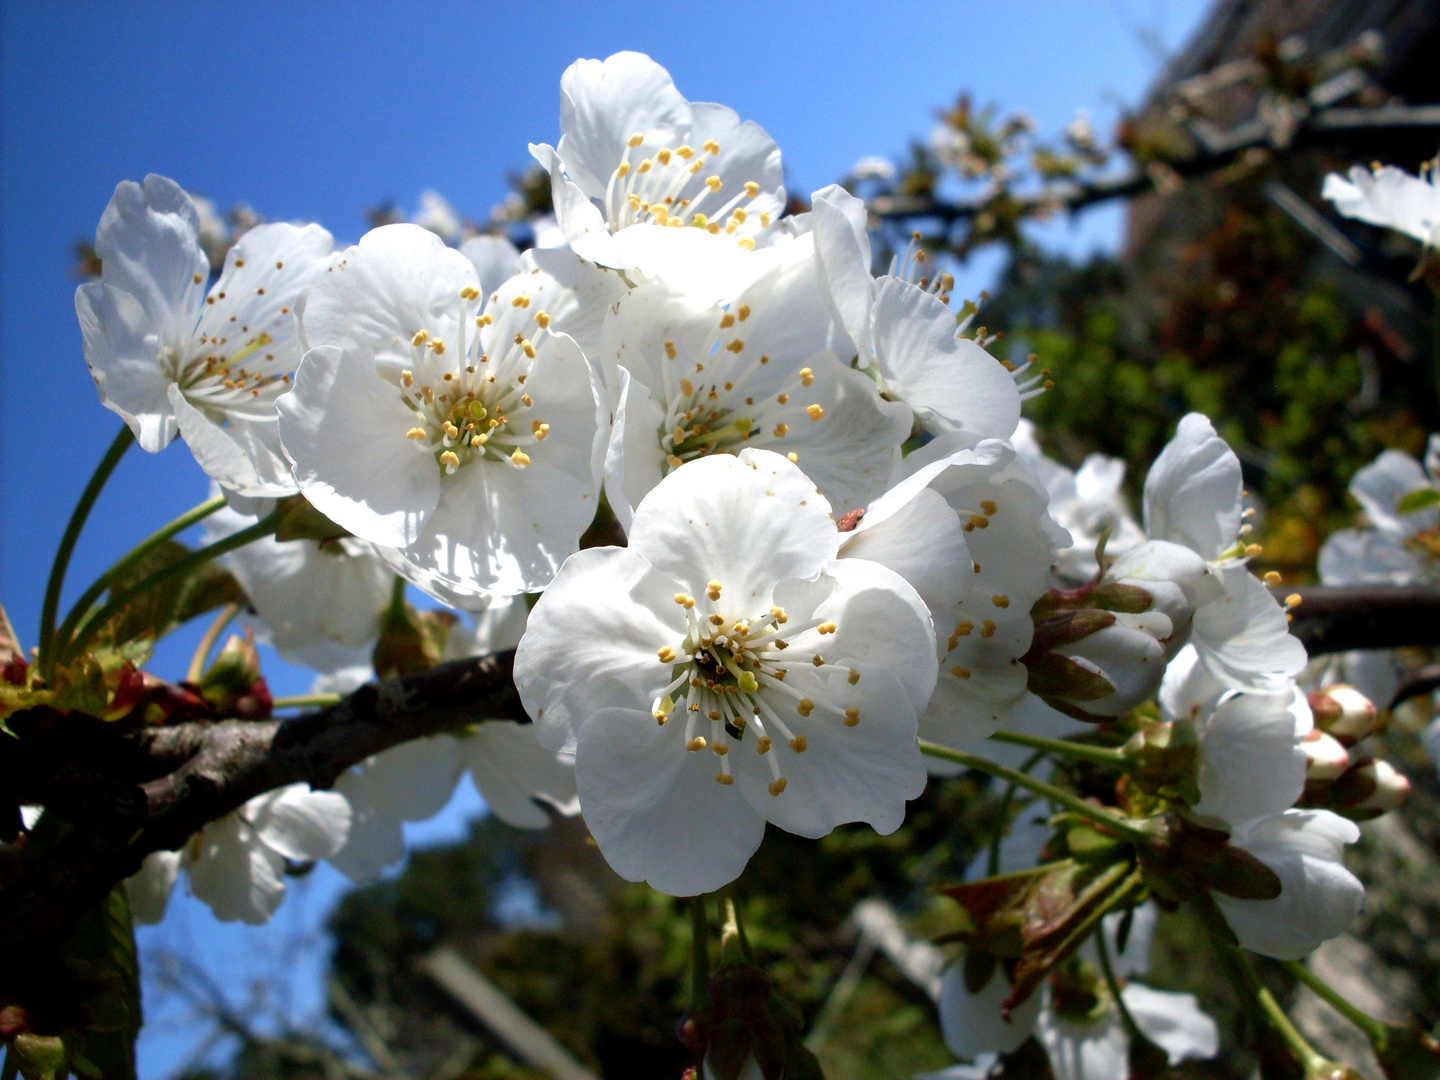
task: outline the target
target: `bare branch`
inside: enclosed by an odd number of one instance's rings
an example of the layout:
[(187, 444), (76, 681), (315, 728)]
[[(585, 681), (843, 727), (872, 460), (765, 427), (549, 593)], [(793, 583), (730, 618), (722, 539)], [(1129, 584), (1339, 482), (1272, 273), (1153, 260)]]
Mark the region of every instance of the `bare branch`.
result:
[(1292, 609), (1291, 631), (1304, 643), (1309, 654), (1316, 655), (1359, 649), (1382, 649), (1440, 644), (1440, 587), (1367, 585), (1363, 586), (1330, 586), (1278, 587), (1272, 590), (1279, 600), (1297, 594), (1301, 602)]
[[(367, 685), (332, 707), (288, 719), (181, 724), (120, 734), (103, 741), (98, 752), (110, 755), (111, 773), (100, 788), (64, 800), (57, 789), (40, 800), (72, 827), (42, 856), (24, 860), (25, 874), (0, 890), (0, 952), (18, 971), (52, 953), (79, 916), (138, 868), (150, 851), (178, 848), (200, 828), (257, 795), (288, 784), (306, 782), (317, 788), (327, 788), (347, 769), (370, 755), (408, 741), (489, 719), (526, 719), (511, 677), (514, 651), (446, 663), (421, 673)], [(81, 743), (65, 725), (21, 713), (11, 718), (12, 727), (27, 734), (9, 745), (25, 759), (6, 762), (10, 773), (21, 776), (64, 777), (70, 786), (92, 773), (103, 773), (94, 746), (87, 747), (88, 766), (77, 770), (65, 755)]]

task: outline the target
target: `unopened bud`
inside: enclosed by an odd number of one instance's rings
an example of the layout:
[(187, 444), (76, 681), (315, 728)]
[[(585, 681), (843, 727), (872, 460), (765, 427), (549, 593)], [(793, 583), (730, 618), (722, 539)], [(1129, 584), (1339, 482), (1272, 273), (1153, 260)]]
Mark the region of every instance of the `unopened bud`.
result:
[(1353, 687), (1346, 685), (1335, 685), (1311, 693), (1308, 698), (1317, 727), (1329, 734), (1345, 746), (1353, 746), (1372, 732), (1376, 726), (1377, 709), (1371, 701)]
[(1114, 623), (1076, 642), (1058, 648), (1056, 652), (1097, 677), (1110, 687), (1110, 693), (1099, 696), (1073, 697), (1063, 692), (1052, 696), (1082, 704), (1085, 711), (1097, 716), (1120, 716), (1154, 695), (1164, 672), (1166, 656), (1163, 643), (1171, 636), (1172, 624), (1167, 616), (1157, 611), (1137, 614), (1117, 613)]
[(1359, 761), (1329, 789), (1327, 805), (1338, 813), (1356, 820), (1369, 820), (1398, 808), (1410, 793), (1411, 785), (1408, 779), (1383, 760), (1366, 758)]
[(1306, 756), (1306, 789), (1332, 784), (1342, 776), (1350, 765), (1349, 755), (1341, 743), (1322, 730), (1313, 729), (1301, 739), (1301, 747)]

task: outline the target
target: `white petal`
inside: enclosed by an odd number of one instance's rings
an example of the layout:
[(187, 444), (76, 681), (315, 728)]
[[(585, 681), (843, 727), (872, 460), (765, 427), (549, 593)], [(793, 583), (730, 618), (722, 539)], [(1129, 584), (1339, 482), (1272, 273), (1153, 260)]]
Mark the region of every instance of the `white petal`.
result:
[(1000, 1006), (1011, 993), (1011, 986), (998, 968), (977, 994), (970, 994), (965, 986), (963, 964), (957, 962), (942, 972), (939, 1008), (942, 1034), (949, 1049), (959, 1058), (971, 1059), (983, 1053), (1012, 1053), (1034, 1032), (1041, 1005), (1041, 993), (1035, 993), (1017, 1008), (1008, 1022), (1001, 1017)]
[(492, 719), (476, 726), (471, 733), (459, 738), (459, 752), (487, 806), (501, 820), (516, 827), (536, 829), (548, 826), (551, 817), (534, 801), (540, 798), (566, 813), (577, 812), (574, 768), (559, 761), (554, 751), (541, 746), (531, 725)]
[(957, 338), (954, 312), (938, 297), (906, 281), (888, 276), (878, 280), (871, 318), (874, 346), (881, 375), (889, 392), (909, 405), (931, 433), (961, 432), (973, 441), (985, 438), (1008, 438), (1016, 428), (1020, 412), (1020, 396), (1014, 380), (1000, 362), (971, 340)]
[[(405, 855), (403, 828), (400, 819), (374, 809), (355, 807), (345, 846), (327, 860), (356, 884), (365, 884), (379, 879), (387, 868), (399, 862)], [(343, 783), (343, 776), (337, 788)]]
[(605, 317), (613, 305), (628, 292), (628, 286), (620, 273), (584, 260), (570, 250), (531, 248), (519, 259), (519, 270), (526, 273), (536, 268), (555, 282), (543, 296), (544, 309), (551, 315), (553, 328), (574, 338), (587, 358), (597, 362), (601, 352), (601, 328)]
[(1036, 1022), (1036, 1035), (1046, 1050), (1055, 1080), (1121, 1080), (1128, 1075), (1128, 1058), (1129, 1038), (1117, 1011), (1112, 1005), (1100, 1020), (1087, 1022), (1067, 1020), (1057, 1015), (1050, 1005), (1048, 987), (1045, 993), (1046, 1005)]
[(594, 712), (580, 727), (576, 758), (576, 780), (586, 823), (610, 866), (628, 881), (645, 881), (662, 893), (691, 897), (717, 889), (737, 878), (763, 838), (765, 821), (734, 786), (716, 783), (717, 757), (705, 750), (685, 751), (683, 723), (658, 724), (646, 710), (609, 708)]
[(237, 811), (208, 825), (187, 844), (181, 858), (191, 892), (210, 906), (215, 917), (222, 921), (242, 921), (254, 925), (265, 923), (277, 908), (285, 893), (283, 857), (258, 841), (254, 832)]
[(158, 924), (164, 917), (171, 891), (177, 879), (180, 863), (180, 853), (161, 850), (147, 855), (139, 871), (125, 881), (132, 918), (140, 924)]
[(648, 387), (632, 376), (627, 368), (617, 367), (614, 375), (618, 385), (609, 442), (605, 460), (605, 490), (611, 506), (622, 529), (628, 533), (633, 521), (634, 506), (664, 477), (664, 452), (656, 437), (665, 420), (664, 410)]
[(871, 274), (872, 254), (867, 228), (867, 213), (864, 202), (837, 185), (832, 185), (812, 195), (813, 230), (822, 283), (838, 319), (863, 353), (869, 352), (870, 308), (874, 291), (874, 280)]
[(1427, 571), (1425, 560), (1404, 545), (1405, 534), (1373, 529), (1365, 530), (1347, 529), (1330, 534), (1317, 556), (1317, 567), (1322, 583), (1329, 585), (1370, 584), (1418, 584), (1426, 581)]
[(479, 279), (478, 287), (482, 295), (489, 296), (520, 269), (520, 253), (512, 243), (503, 236), (479, 235), (470, 238), (460, 245), (459, 250), (474, 266)]
[(629, 537), (629, 549), (646, 557), (656, 570), (684, 586), (693, 595), (700, 595), (711, 578), (720, 582), (740, 610), (769, 605), (769, 593), (778, 579), (811, 577), (836, 554), (840, 542), (827, 502), (801, 470), (779, 455), (761, 450), (744, 450), (739, 457), (720, 455), (697, 459), (669, 474), (636, 509)]
[(1196, 608), (1192, 638), (1203, 661), (1218, 678), (1236, 688), (1268, 688), (1275, 677), (1288, 678), (1298, 674), (1308, 659), (1299, 639), (1290, 634), (1284, 611), (1263, 583), (1244, 565), (1233, 565), (1222, 571), (1226, 592), (1224, 597)]
[(246, 808), (260, 841), (283, 857), (297, 861), (310, 861), (328, 858), (343, 847), (350, 820), (350, 807), (344, 796), (332, 791), (312, 791), (306, 783), (289, 785), (250, 802)]
[(359, 537), (387, 547), (402, 547), (416, 540), (440, 498), (440, 467), (431, 454), (419, 452), (405, 434), (414, 424), (414, 415), (401, 399), (398, 389), (378, 375), (374, 353), (366, 349), (317, 348), (307, 353), (297, 372), (294, 389), (279, 400), (280, 437), (286, 453), (294, 463), (294, 477), (301, 491), (317, 509)]
[(1181, 420), (1175, 436), (1153, 463), (1145, 482), (1144, 517), (1148, 537), (1183, 544), (1211, 561), (1234, 544), (1240, 526), (1242, 478), (1239, 461), (1227, 444), (1217, 436), (1208, 418), (1198, 413), (1190, 413)]
[(163, 449), (175, 436), (177, 427), (167, 392), (173, 381), (157, 360), (158, 349), (164, 346), (144, 309), (136, 298), (101, 282), (90, 282), (77, 287), (75, 302), (82, 333), (85, 358), (104, 405), (121, 416), (134, 432), (142, 448), (153, 453)]
[(1399, 537), (1407, 537), (1418, 531), (1433, 528), (1440, 523), (1440, 508), (1434, 507), (1408, 514), (1399, 513), (1398, 504), (1404, 496), (1418, 489), (1431, 487), (1430, 478), (1415, 459), (1398, 450), (1386, 450), (1375, 461), (1357, 471), (1349, 486), (1349, 492), (1359, 503), (1372, 523), (1383, 531)]
[(1334, 174), (1327, 175), (1321, 197), (1331, 200), (1342, 215), (1403, 232), (1426, 244), (1434, 243), (1436, 227), (1440, 227), (1440, 192), (1433, 181), (1414, 177), (1393, 166), (1386, 166), (1372, 172), (1356, 165), (1350, 171), (1348, 180)]
[(628, 708), (644, 707), (670, 679), (670, 665), (658, 661), (657, 650), (668, 645), (675, 648), (686, 634), (683, 610), (671, 600), (679, 585), (658, 572), (634, 549), (597, 548), (582, 551), (568, 559), (531, 613), (526, 632), (517, 649), (514, 668), (515, 685), (544, 745), (557, 750), (573, 745), (574, 733), (590, 714), (609, 706)]
[(1143, 1034), (1166, 1051), (1171, 1065), (1175, 1065), (1184, 1060), (1213, 1058), (1219, 1052), (1219, 1035), (1217, 1023), (1201, 1010), (1195, 995), (1163, 992), (1132, 982), (1120, 992), (1126, 1006)]
[(1277, 959), (1300, 959), (1324, 941), (1348, 930), (1364, 903), (1364, 887), (1342, 864), (1343, 846), (1360, 838), (1356, 824), (1327, 811), (1292, 810), (1261, 820), (1232, 836), (1232, 843), (1258, 857), (1280, 877), (1283, 891), (1276, 900), (1240, 900), (1216, 894), (1215, 898), (1242, 946)]
[(1224, 698), (1201, 723), (1199, 784), (1202, 798), (1195, 808), (1199, 813), (1217, 817), (1237, 827), (1262, 816), (1280, 813), (1295, 804), (1305, 790), (1306, 756), (1299, 739), (1313, 727), (1313, 718), (1304, 694), (1294, 686), (1277, 693), (1240, 693)]
[(450, 799), (463, 769), (456, 740), (447, 734), (405, 742), (371, 757), (339, 778), (333, 788), (355, 808), (407, 821), (424, 821), (443, 809)]
[(236, 419), (223, 426), (217, 424), (191, 405), (177, 385), (171, 384), (167, 392), (180, 434), (205, 473), (222, 486), (253, 498), (276, 498), (295, 493), (296, 487), (280, 448), (277, 423), (259, 423)]
[(230, 338), (239, 326), (241, 333), (252, 336), (263, 333), (271, 339), (264, 347), (265, 354), (274, 354), (282, 372), (292, 371), (300, 357), (298, 320), (295, 313), (301, 297), (324, 269), (333, 248), (333, 237), (319, 225), (297, 226), (285, 223), (270, 223), (250, 228), (227, 252), (225, 264), (203, 307), (194, 335), (213, 340)]

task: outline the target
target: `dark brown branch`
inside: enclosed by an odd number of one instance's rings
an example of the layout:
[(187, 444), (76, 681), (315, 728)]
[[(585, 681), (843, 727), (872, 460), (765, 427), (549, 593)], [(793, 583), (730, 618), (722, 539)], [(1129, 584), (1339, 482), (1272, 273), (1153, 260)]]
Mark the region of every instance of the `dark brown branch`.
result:
[(1332, 586), (1278, 587), (1272, 590), (1279, 600), (1297, 594), (1302, 600), (1293, 610), (1291, 629), (1313, 656), (1357, 649), (1383, 649), (1440, 644), (1440, 587), (1367, 585), (1363, 586)]
[[(482, 720), (526, 718), (511, 678), (513, 651), (486, 657), (450, 662), (421, 673), (364, 686), (335, 706), (293, 718), (255, 722), (188, 723), (133, 732), (112, 748), (112, 773), (102, 798), (73, 799), (60, 810), (55, 799), (45, 801), (69, 826), (41, 856), (21, 857), (25, 874), (0, 890), (0, 956), (6, 957), (0, 991), (7, 990), (10, 970), (22, 979), (28, 963), (44, 963), (83, 912), (138, 869), (146, 855), (160, 849), (177, 849), (200, 828), (260, 794), (288, 784), (306, 782), (317, 788), (329, 787), (346, 769), (371, 755), (404, 742)], [(25, 714), (16, 714), (11, 723), (25, 726)]]
[[(1375, 108), (1333, 108), (1314, 112), (1299, 122), (1288, 147), (1330, 144), (1354, 137), (1372, 138), (1427, 129), (1440, 129), (1440, 105), (1412, 106), (1387, 105)], [(1153, 188), (1153, 177), (1144, 167), (1135, 167), (1115, 175), (1088, 181), (1069, 181), (1052, 184), (1035, 195), (1013, 197), (1022, 215), (1047, 210), (1076, 211), (1097, 203), (1140, 195)], [(1166, 169), (1182, 178), (1204, 175), (1229, 167), (1250, 150), (1272, 145), (1272, 127), (1256, 119), (1210, 139), (1191, 157), (1165, 161)], [(961, 202), (946, 202), (926, 196), (881, 196), (870, 201), (870, 212), (881, 218), (931, 217), (949, 223), (973, 218), (991, 206), (990, 198)]]

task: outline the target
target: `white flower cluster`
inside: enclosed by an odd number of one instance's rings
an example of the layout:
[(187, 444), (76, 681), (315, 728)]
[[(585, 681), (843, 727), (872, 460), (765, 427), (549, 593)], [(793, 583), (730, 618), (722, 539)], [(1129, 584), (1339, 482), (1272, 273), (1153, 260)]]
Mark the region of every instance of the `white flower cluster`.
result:
[[(1279, 900), (1221, 901), (1242, 942), (1292, 956), (1342, 928), (1359, 901), (1338, 857), (1354, 826), (1329, 813), (1291, 809), (1303, 788), (1309, 711), (1290, 681), (1306, 661), (1279, 605), (1247, 567), (1238, 462), (1204, 417), (1189, 415), (1145, 481), (1144, 531), (1124, 513), (1116, 466), (1097, 459), (1075, 476), (1043, 457), (1019, 410), (1044, 378), (990, 354), (948, 304), (953, 281), (915, 249), (876, 277), (863, 203), (837, 186), (813, 193), (810, 212), (787, 216), (779, 149), (761, 128), (720, 105), (689, 103), (645, 55), (576, 62), (563, 76), (559, 143), (530, 147), (550, 176), (561, 246), (518, 252), (494, 236), (448, 247), (435, 223), (383, 225), (340, 252), (318, 226), (264, 225), (245, 233), (210, 286), (193, 203), (176, 184), (157, 176), (119, 186), (96, 235), (103, 277), (77, 294), (87, 357), (103, 399), (153, 452), (179, 434), (233, 503), (216, 535), (251, 524), (270, 499), (299, 494), (350, 535), (338, 541), (265, 541), (237, 551), (229, 563), (279, 650), (330, 673), (329, 687), (364, 678), (394, 576), (487, 622), (459, 653), (517, 646), (514, 678), (533, 725), (494, 722), (388, 752), (341, 778), (329, 829), (302, 838), (274, 824), (285, 800), (266, 796), (208, 830), (249, 852), (252, 902), (216, 908), (224, 917), (265, 918), (279, 897), (268, 876), (286, 859), (328, 858), (360, 878), (400, 857), (400, 822), (435, 812), (467, 766), (498, 814), (521, 825), (545, 824), (534, 798), (583, 814), (602, 853), (619, 874), (680, 896), (711, 891), (737, 878), (769, 824), (811, 838), (855, 820), (892, 832), (927, 782), (917, 737), (951, 746), (998, 731), (1032, 687), (1071, 715), (1113, 719), (1159, 692), (1167, 717), (1193, 725), (1202, 750), (1197, 807), (1283, 878)], [(155, 859), (147, 878), (167, 887), (180, 864), (206, 899), (205, 843)], [(627, 545), (579, 549), (604, 499)], [(1084, 631), (1048, 638), (1036, 630), (1049, 602), (1065, 618), (1084, 607)], [(1085, 584), (1055, 592), (1056, 568)], [(543, 594), (526, 619), (524, 593)]]

